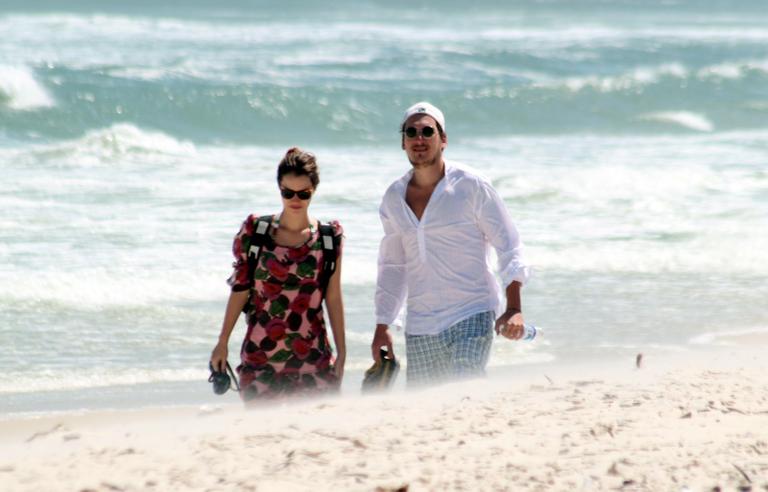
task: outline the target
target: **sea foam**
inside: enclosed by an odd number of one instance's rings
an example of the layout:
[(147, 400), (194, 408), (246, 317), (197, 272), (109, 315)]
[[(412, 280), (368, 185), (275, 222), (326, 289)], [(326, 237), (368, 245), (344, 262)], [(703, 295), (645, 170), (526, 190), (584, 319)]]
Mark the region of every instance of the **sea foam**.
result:
[(6, 105), (9, 109), (24, 111), (52, 107), (55, 105), (54, 101), (47, 91), (39, 81), (35, 79), (33, 72), (28, 68), (24, 67), (4, 66), (0, 65), (0, 108)]
[(118, 123), (108, 127), (89, 131), (79, 138), (37, 145), (31, 148), (30, 156), (37, 162), (54, 164), (58, 167), (86, 167), (106, 165), (112, 167), (127, 159), (152, 158), (151, 163), (156, 165), (163, 157), (181, 157), (188, 158), (194, 156), (197, 151), (196, 146), (191, 142), (174, 138), (162, 132), (142, 128), (129, 123)]
[(665, 77), (684, 79), (689, 75), (689, 70), (681, 64), (666, 64), (654, 67), (639, 67), (619, 75), (603, 77), (596, 76), (578, 77), (572, 77), (559, 82), (544, 84), (542, 86), (561, 85), (567, 87), (570, 91), (577, 92), (590, 88), (602, 92), (613, 92), (627, 90), (655, 84)]
[(692, 130), (703, 132), (712, 132), (715, 128), (714, 124), (703, 114), (686, 111), (663, 111), (644, 114), (639, 116), (639, 119), (649, 121), (655, 121), (674, 125)]
[(81, 368), (73, 368), (61, 370), (45, 369), (37, 369), (32, 373), (17, 374), (13, 379), (0, 380), (0, 393), (28, 393), (48, 391), (76, 390), (81, 389), (105, 387), (119, 385), (129, 385), (164, 382), (183, 381), (204, 381), (208, 376), (208, 372), (204, 369), (148, 369), (134, 368), (130, 369), (104, 368), (97, 370), (92, 370)]

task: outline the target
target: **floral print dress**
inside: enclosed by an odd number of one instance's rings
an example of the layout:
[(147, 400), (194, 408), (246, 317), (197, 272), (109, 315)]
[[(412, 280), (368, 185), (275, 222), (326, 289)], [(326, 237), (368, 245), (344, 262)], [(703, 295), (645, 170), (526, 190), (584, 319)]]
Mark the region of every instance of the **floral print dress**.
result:
[[(313, 393), (338, 389), (339, 382), (333, 370), (334, 358), (325, 327), (322, 304), (323, 296), (320, 288), (319, 279), (323, 263), (323, 254), (319, 231), (316, 230), (305, 243), (297, 247), (279, 246), (270, 237), (262, 248), (254, 274), (254, 283), (247, 315), (247, 332), (241, 348), (241, 364), (236, 368), (240, 377), (241, 395), (244, 401), (292, 394)], [(234, 291), (249, 290), (247, 253), (258, 216), (250, 215), (243, 224), (233, 243), (234, 271), (228, 282)], [(339, 222), (331, 222), (335, 236), (342, 236), (343, 230)], [(340, 259), (341, 251), (340, 245), (337, 252)]]

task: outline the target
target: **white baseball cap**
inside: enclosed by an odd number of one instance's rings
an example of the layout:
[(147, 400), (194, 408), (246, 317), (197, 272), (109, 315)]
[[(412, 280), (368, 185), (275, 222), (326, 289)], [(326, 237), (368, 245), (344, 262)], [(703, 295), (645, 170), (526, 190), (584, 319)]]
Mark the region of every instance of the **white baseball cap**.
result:
[(405, 112), (402, 121), (401, 128), (411, 116), (418, 114), (424, 114), (432, 117), (439, 124), (444, 133), (446, 129), (444, 116), (441, 110), (428, 102), (422, 101), (410, 106)]

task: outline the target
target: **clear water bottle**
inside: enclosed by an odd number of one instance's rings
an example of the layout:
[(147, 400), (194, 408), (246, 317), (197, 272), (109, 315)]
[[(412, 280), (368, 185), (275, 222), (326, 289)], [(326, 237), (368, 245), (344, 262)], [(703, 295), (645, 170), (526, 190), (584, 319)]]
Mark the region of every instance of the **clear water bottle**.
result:
[(541, 330), (535, 326), (530, 324), (524, 324), (524, 328), (523, 335), (520, 340), (528, 341), (532, 340), (538, 336), (542, 336)]

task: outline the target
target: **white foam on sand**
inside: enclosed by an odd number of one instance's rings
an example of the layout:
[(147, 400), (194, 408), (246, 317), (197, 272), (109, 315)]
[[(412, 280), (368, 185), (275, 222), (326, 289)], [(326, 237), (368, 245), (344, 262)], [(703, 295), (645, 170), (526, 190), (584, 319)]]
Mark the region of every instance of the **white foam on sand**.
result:
[(36, 370), (32, 373), (26, 373), (7, 380), (0, 380), (0, 394), (7, 393), (33, 393), (47, 391), (61, 391), (100, 388), (119, 385), (132, 385), (161, 382), (168, 382), (187, 381), (192, 382), (205, 380), (209, 374), (206, 369), (143, 369), (139, 368), (129, 369), (106, 368), (95, 371), (91, 369), (76, 368), (62, 370), (48, 369)]
[(700, 334), (692, 338), (689, 343), (696, 345), (733, 346), (768, 345), (768, 326), (757, 326), (733, 330), (719, 331), (718, 332), (712, 331)]

